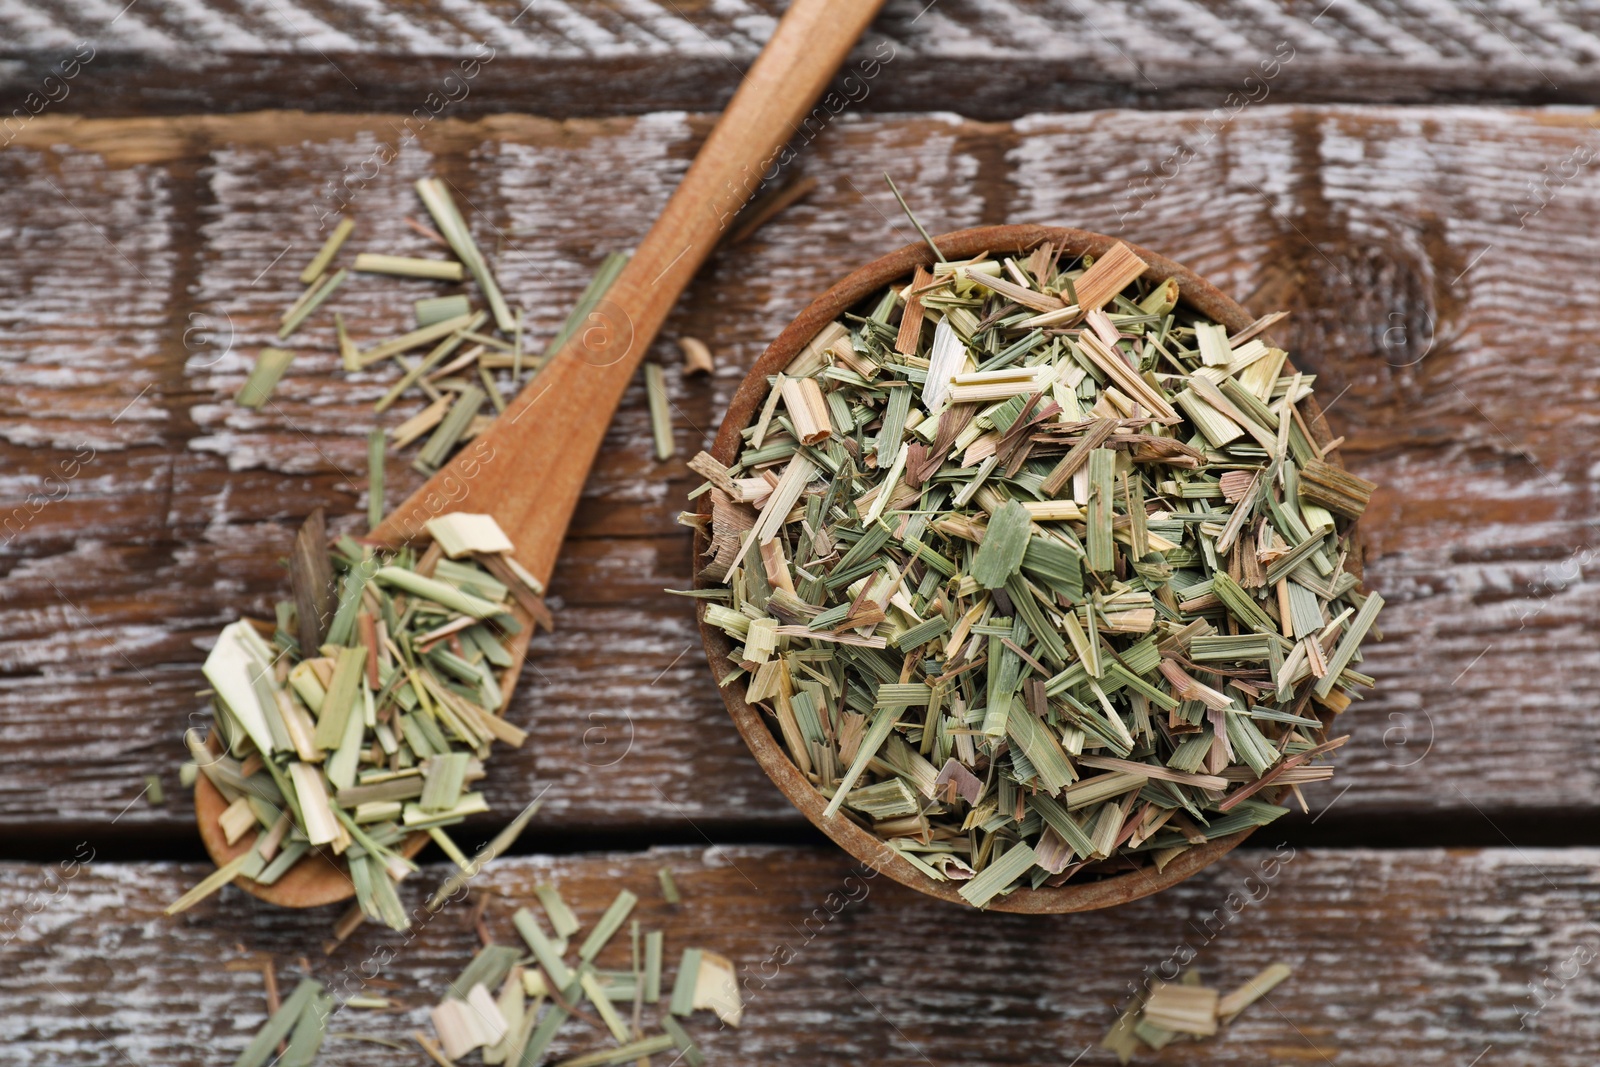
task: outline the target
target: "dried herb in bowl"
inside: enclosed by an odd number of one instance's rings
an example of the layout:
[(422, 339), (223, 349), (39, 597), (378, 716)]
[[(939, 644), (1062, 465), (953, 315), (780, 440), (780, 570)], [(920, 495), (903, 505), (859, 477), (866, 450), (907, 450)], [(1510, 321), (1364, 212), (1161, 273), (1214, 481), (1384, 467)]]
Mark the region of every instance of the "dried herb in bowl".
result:
[(960, 896), (979, 907), (1018, 887), (1060, 884), (1149, 863), (1161, 868), (1189, 847), (1271, 821), (1287, 810), (1272, 801), (1333, 773), (1316, 761), (1341, 744), (1324, 727), (1371, 678), (1359, 672), (1359, 649), (1383, 602), (1347, 570), (1351, 529), (1375, 487), (1332, 464), (1300, 411), (1315, 384), (1264, 337), (1276, 315), (1233, 334), (1182, 304), (1177, 280), (1145, 281), (1146, 263), (1122, 244), (1095, 260), (1063, 259), (1047, 244), (1024, 256), (936, 263), (823, 329), (777, 376), (731, 468), (702, 453), (690, 465), (707, 479), (709, 554), (702, 576), (703, 620), (727, 634), (748, 702), (764, 709), (794, 764), (840, 813), (871, 829), (928, 878), (961, 882)]

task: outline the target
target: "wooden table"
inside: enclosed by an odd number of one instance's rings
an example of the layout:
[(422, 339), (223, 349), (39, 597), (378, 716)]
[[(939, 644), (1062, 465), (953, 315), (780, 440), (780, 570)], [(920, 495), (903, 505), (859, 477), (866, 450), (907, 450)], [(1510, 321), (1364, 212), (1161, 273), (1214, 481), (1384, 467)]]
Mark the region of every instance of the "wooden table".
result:
[[(1167, 1048), (1163, 1063), (1594, 1064), (1600, 1044), (1593, 961), (1600, 946), (1599, 585), (1593, 580), (1600, 380), (1596, 102), (1600, 14), (1561, 2), (1312, 3), (893, 0), (856, 54), (882, 60), (863, 97), (802, 131), (798, 165), (818, 189), (701, 272), (655, 350), (675, 367), (674, 335), (701, 337), (720, 359), (710, 381), (669, 374), (678, 457), (653, 461), (642, 386), (626, 397), (577, 515), (553, 589), (557, 632), (538, 638), (510, 715), (534, 740), (495, 762), (487, 792), (503, 813), (546, 788), (544, 816), (481, 884), (496, 937), (535, 882), (555, 877), (589, 921), (625, 883), (677, 940), (723, 951), (750, 975), (746, 1026), (721, 1032), (697, 1022), (713, 1064), (1111, 1063), (1094, 1045), (1143, 973), (1188, 948), (1207, 982), (1225, 987), (1280, 959), (1297, 975), (1212, 1043)], [(373, 985), (409, 1007), (348, 1028), (403, 1038), (479, 942), (463, 915), (448, 912), (409, 941), (371, 928), (324, 956), (335, 911), (279, 913), (230, 889), (177, 921), (159, 909), (206, 870), (176, 773), (184, 727), (204, 715), (199, 667), (208, 639), (241, 612), (265, 615), (286, 586), (280, 563), (296, 525), (318, 505), (353, 530), (364, 507), (365, 435), (389, 375), (345, 376), (321, 316), (271, 406), (258, 415), (230, 402), (314, 249), (329, 182), (344, 181), (364, 247), (417, 254), (411, 179), (440, 174), (464, 191), (475, 232), (537, 338), (549, 337), (603, 255), (642, 236), (774, 22), (776, 0), (559, 0), (379, 6), (327, 0), (202, 8), (169, 0), (89, 5), (0, 3), (6, 109), (46, 88), (57, 100), (2, 124), (0, 289), (0, 725), (0, 1064), (228, 1063), (266, 1010), (255, 961), (331, 979), (382, 951), (394, 956)], [(1344, 716), (1354, 739), (1312, 807), (1179, 889), (1109, 913), (1039, 919), (963, 915), (877, 879), (846, 895), (851, 865), (798, 818), (745, 752), (707, 677), (686, 603), (662, 591), (690, 582), (689, 538), (673, 521), (695, 481), (682, 463), (706, 442), (743, 371), (790, 316), (850, 265), (913, 239), (878, 175), (888, 168), (932, 230), (1014, 221), (1058, 222), (1122, 235), (1193, 266), (1259, 313), (1287, 307), (1296, 362), (1313, 372), (1354, 470), (1382, 485), (1366, 520), (1369, 581), (1391, 602), (1367, 664), (1381, 688)], [(359, 283), (338, 301), (358, 338), (392, 332), (407, 312), (403, 285)], [(414, 118), (477, 41), (495, 49), (463, 98)], [(340, 1040), (324, 1064), (422, 1063), (420, 1053)], [(388, 168), (361, 169), (408, 117), (415, 132)], [(663, 862), (674, 868), (686, 901), (669, 909), (651, 888)], [(78, 53), (65, 98), (42, 79)], [(170, 800), (150, 805), (144, 775), (159, 774)], [(391, 503), (416, 482), (396, 463)]]

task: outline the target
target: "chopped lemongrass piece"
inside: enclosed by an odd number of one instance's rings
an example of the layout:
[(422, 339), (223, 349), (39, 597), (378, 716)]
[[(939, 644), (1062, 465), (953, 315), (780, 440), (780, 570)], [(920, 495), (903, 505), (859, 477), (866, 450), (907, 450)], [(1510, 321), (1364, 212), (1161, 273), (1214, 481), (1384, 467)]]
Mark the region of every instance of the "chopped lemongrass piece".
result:
[(353, 230), (355, 222), (350, 218), (342, 218), (338, 223), (319, 251), (298, 276), (302, 285), (311, 285), (325, 272), (332, 260)]
[(447, 558), (454, 560), (473, 553), (508, 553), (514, 551), (514, 545), (491, 515), (456, 512), (430, 519), (425, 524), (426, 531), (432, 536)]
[(482, 254), (476, 245), (443, 180), (426, 178), (417, 180), (416, 188), (436, 223), (440, 232), (460, 260), (473, 275), (489, 304), (498, 329), (509, 334), (515, 327), (515, 322)]
[(366, 253), (357, 254), (351, 269), (357, 272), (374, 273), (449, 281), (461, 281), (465, 275), (460, 262)]
[(664, 866), (658, 869), (658, 878), (665, 901), (670, 904), (677, 904), (681, 902), (681, 897), (669, 867)]
[(661, 462), (675, 455), (675, 448), (670, 411), (670, 401), (667, 395), (664, 373), (659, 363), (648, 361), (644, 364), (644, 374), (656, 459)]
[(557, 936), (564, 939), (573, 936), (581, 927), (575, 915), (562, 897), (558, 888), (551, 884), (546, 883), (536, 886), (534, 891), (546, 913)]
[(384, 430), (374, 429), (368, 433), (368, 520), (369, 530), (375, 529), (381, 522), (385, 512), (384, 503), (384, 490), (385, 439)]
[(307, 298), (295, 308), (282, 324), (278, 332), (279, 340), (286, 339), (340, 287), (348, 276), (348, 271), (341, 269), (325, 281)]
[(294, 357), (294, 353), (287, 350), (268, 347), (262, 349), (252, 370), (246, 381), (235, 396), (236, 403), (243, 407), (258, 409), (265, 405)]
[(625, 253), (613, 252), (607, 254), (560, 329), (552, 339), (542, 357), (546, 361), (553, 357), (580, 328), (591, 324), (590, 317), (604, 297), (606, 292), (629, 260), (629, 256)]
[(414, 303), (417, 328), (423, 328), (444, 321), (470, 314), (471, 310), (468, 298), (463, 293), (453, 295), (420, 299)]
[(1231, 1021), (1246, 1008), (1263, 997), (1292, 974), (1291, 969), (1283, 963), (1275, 963), (1265, 968), (1238, 988), (1220, 997), (1216, 1009), (1219, 1021), (1225, 1024)]
[(486, 398), (484, 391), (474, 386), (468, 386), (460, 394), (415, 459), (413, 466), (424, 474), (430, 474), (445, 464), (449, 455), (465, 433), (469, 424), (476, 415)]
[(625, 889), (620, 891), (612, 903), (598, 921), (579, 949), (579, 958), (586, 962), (592, 961), (604, 947), (631, 912), (637, 901), (636, 895)]

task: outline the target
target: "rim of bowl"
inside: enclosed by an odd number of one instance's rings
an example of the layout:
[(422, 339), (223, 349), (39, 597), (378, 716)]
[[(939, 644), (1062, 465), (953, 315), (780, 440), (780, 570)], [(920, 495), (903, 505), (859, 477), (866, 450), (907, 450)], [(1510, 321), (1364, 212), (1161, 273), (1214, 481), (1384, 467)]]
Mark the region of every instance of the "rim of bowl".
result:
[[(885, 843), (841, 813), (825, 819), (826, 798), (804, 777), (768, 727), (759, 710), (745, 701), (743, 683), (724, 684), (732, 645), (721, 631), (706, 624), (697, 606), (697, 619), (709, 665), (731, 718), (759, 765), (783, 794), (814, 825), (865, 867), (929, 896), (972, 908), (957, 892), (959, 883), (934, 881)], [(734, 461), (741, 431), (750, 424), (770, 390), (765, 379), (781, 370), (824, 326), (889, 284), (935, 262), (932, 250), (924, 243), (903, 246), (852, 271), (805, 307), (767, 348), (735, 391), (710, 452), (722, 464)], [(985, 252), (1022, 253), (1050, 240), (1060, 253), (1100, 255), (1121, 242), (1150, 265), (1142, 277), (1159, 281), (1177, 278), (1182, 303), (1235, 332), (1255, 321), (1243, 307), (1189, 268), (1130, 242), (1085, 230), (1041, 225), (1008, 225), (966, 229), (937, 236), (933, 240), (949, 259), (966, 259)], [(983, 910), (1039, 914), (1095, 910), (1139, 899), (1183, 881), (1233, 850), (1254, 832), (1252, 828), (1196, 846), (1174, 858), (1161, 872), (1149, 865), (1088, 882), (1036, 889), (1024, 887), (991, 901)], [(1332, 439), (1319, 403), (1312, 396), (1304, 407), (1315, 442), (1325, 444)], [(699, 576), (699, 565), (709, 543), (703, 531), (697, 529), (694, 539), (695, 589), (710, 587)], [(1353, 544), (1350, 568), (1359, 576), (1359, 548)], [(699, 513), (709, 514), (709, 499), (701, 498)], [(1336, 449), (1328, 454), (1329, 462), (1340, 463)]]

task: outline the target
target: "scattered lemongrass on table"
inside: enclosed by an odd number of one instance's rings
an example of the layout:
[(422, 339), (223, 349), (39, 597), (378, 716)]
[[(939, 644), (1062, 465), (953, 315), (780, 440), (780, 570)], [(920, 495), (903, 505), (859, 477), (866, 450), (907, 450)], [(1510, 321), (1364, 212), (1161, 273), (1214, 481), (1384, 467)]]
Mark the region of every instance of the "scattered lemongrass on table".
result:
[(1197, 1041), (1215, 1036), (1252, 1004), (1264, 997), (1291, 975), (1291, 969), (1284, 963), (1273, 963), (1234, 990), (1224, 994), (1200, 984), (1198, 973), (1192, 968), (1186, 971), (1176, 983), (1156, 981), (1122, 1013), (1099, 1045), (1114, 1053), (1122, 1064), (1129, 1063), (1141, 1045), (1157, 1051), (1176, 1041)]
[[(419, 393), (428, 404), (388, 432), (388, 448), (396, 453), (423, 439), (412, 465), (424, 474), (432, 474), (460, 448), (482, 433), (498, 413), (574, 332), (585, 326), (628, 257), (619, 253), (608, 253), (574, 309), (541, 355), (527, 355), (522, 310), (508, 306), (486, 256), (476, 245), (447, 185), (438, 179), (420, 179), (415, 187), (453, 259), (397, 255), (374, 251), (358, 251), (345, 267), (333, 266), (357, 228), (353, 219), (343, 218), (299, 276), (305, 290), (279, 317), (278, 340), (286, 343), (343, 289), (352, 276), (384, 276), (449, 284), (472, 280), (488, 307), (475, 314), (467, 293), (453, 293), (413, 300), (416, 326), (363, 347), (346, 330), (342, 314), (334, 313), (336, 337), (342, 368), (351, 373), (370, 372), (390, 362), (398, 369), (396, 380), (375, 406), (378, 415), (403, 399)], [(296, 354), (291, 348), (269, 347), (260, 350), (253, 369), (236, 396), (237, 404), (258, 410), (268, 403)]]
[(742, 684), (801, 773), (828, 799), (825, 817), (844, 816), (875, 833), (928, 879), (960, 883), (960, 897), (980, 908), (1005, 893), (1166, 864), (1195, 845), (1268, 823), (1288, 811), (1277, 800), (1333, 773), (1321, 760), (1344, 742), (1324, 727), (1374, 680), (1359, 670), (1360, 650), (1384, 601), (1350, 573), (1351, 529), (1375, 487), (1334, 465), (1306, 420), (1315, 376), (1292, 370), (1259, 324), (1233, 335), (1183, 305), (1176, 281), (1144, 281), (1146, 264), (1123, 244), (1081, 261), (1045, 244), (1023, 254), (932, 264), (822, 329), (778, 375), (730, 467), (701, 452), (688, 466), (708, 480), (696, 491), (709, 547), (697, 595), (703, 620), (733, 645), (722, 684)]
[(362, 915), (401, 930), (411, 924), (394, 886), (417, 869), (404, 853), (408, 836), (426, 833), (451, 856), (462, 856), (445, 829), (488, 810), (483, 795), (473, 790), (496, 741), (519, 748), (528, 735), (503, 717), (515, 658), (506, 645), (521, 628), (515, 610), (549, 628), (541, 587), (510, 556), (511, 543), (491, 517), (456, 513), (433, 518), (425, 525), (434, 542), (424, 550), (379, 551), (343, 537), (329, 549), (320, 510), (301, 528), (289, 560), (292, 599), (278, 604), (273, 624), (242, 619), (225, 627), (204, 664), (217, 729), (208, 736), (186, 735), (192, 758), (183, 771), (186, 785), (202, 773), (228, 803), (219, 820), (229, 846), (255, 834), (252, 846), (167, 909), (169, 914), (183, 910), (238, 876), (270, 886), (299, 863), (342, 862), (349, 871)]

